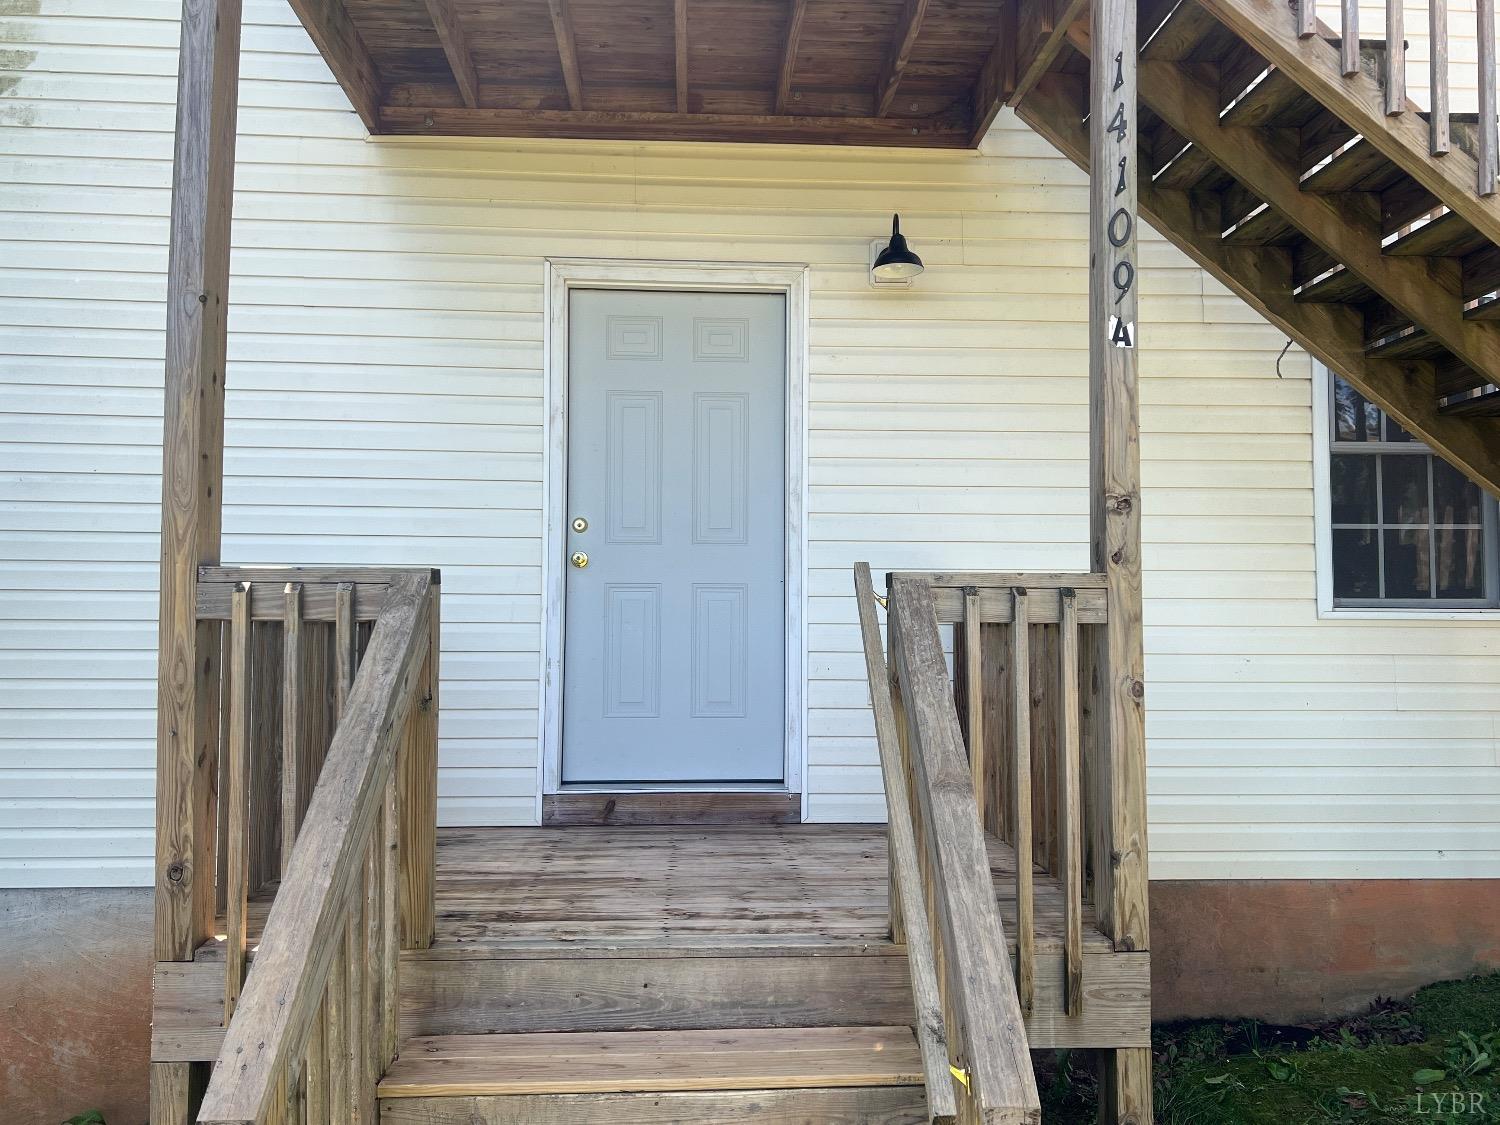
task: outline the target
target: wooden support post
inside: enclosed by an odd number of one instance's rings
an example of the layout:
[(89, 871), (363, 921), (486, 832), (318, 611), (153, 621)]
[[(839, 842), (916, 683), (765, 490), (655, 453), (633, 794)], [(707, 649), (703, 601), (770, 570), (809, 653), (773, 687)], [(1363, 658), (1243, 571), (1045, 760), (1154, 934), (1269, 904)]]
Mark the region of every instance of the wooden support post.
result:
[(287, 583), (284, 590), (283, 654), (282, 679), (281, 870), (284, 875), (290, 860), (303, 809), (302, 789), (307, 786), (306, 772), (310, 767), (310, 753), (302, 741), (306, 724), (303, 715), (305, 706), (303, 666), (301, 584)]
[(985, 701), (985, 688), (983, 676), (983, 653), (978, 588), (971, 587), (964, 590), (964, 619), (962, 624), (963, 676), (965, 691), (965, 730), (976, 803), (981, 825), (985, 823), (986, 792), (984, 711)]
[[(1105, 575), (1110, 610), (1097, 665), (1102, 678), (1100, 734), (1094, 771), (1100, 837), (1095, 844), (1099, 857), (1095, 897), (1099, 924), (1119, 951), (1148, 950), (1147, 883), (1138, 385), (1137, 176), (1137, 0), (1096, 0), (1091, 12), (1090, 147), (1090, 373), (1091, 533), (1093, 570)], [(1104, 1120), (1112, 1125), (1146, 1125), (1151, 1119), (1150, 1051), (1114, 1051), (1106, 1054)]]
[(1011, 752), (1011, 812), (1014, 829), (1013, 843), (1016, 863), (1017, 957), (1017, 992), (1022, 1013), (1028, 1016), (1033, 1012), (1035, 993), (1035, 931), (1033, 875), (1033, 798), (1031, 774), (1032, 750), (1031, 746), (1029, 594), (1025, 588), (1014, 588), (1013, 605), (1010, 688)]
[(407, 719), (406, 734), (398, 759), (401, 789), (400, 797), (401, 929), (402, 949), (424, 949), (432, 944), (435, 924), (436, 796), (441, 643), (439, 586), (431, 586), (430, 640), (428, 653), (415, 687), (415, 697)]
[(1500, 129), (1497, 125), (1497, 97), (1495, 0), (1477, 0), (1476, 9), (1479, 72), (1478, 77), (1479, 134), (1477, 163), (1478, 167), (1477, 192), (1481, 197), (1495, 194), (1500, 166)]
[(212, 934), (214, 910), (217, 715), (211, 692), (219, 673), (215, 626), (196, 621), (197, 567), (219, 562), (227, 299), (241, 17), (241, 0), (183, 0), (168, 273), (164, 397), (156, 780), (155, 959), (189, 961), (198, 945)]
[(1448, 26), (1447, 0), (1429, 0), (1429, 79), (1431, 110), (1429, 122), (1429, 150), (1433, 156), (1444, 155), (1449, 151), (1451, 142)]
[(228, 1027), (240, 996), (246, 970), (248, 904), (250, 877), (250, 806), (249, 789), (252, 752), (251, 743), (251, 647), (252, 631), (249, 607), (250, 587), (242, 582), (234, 591), (231, 623), (229, 671), (231, 688), (225, 804), (227, 827), (225, 981), (223, 1025)]

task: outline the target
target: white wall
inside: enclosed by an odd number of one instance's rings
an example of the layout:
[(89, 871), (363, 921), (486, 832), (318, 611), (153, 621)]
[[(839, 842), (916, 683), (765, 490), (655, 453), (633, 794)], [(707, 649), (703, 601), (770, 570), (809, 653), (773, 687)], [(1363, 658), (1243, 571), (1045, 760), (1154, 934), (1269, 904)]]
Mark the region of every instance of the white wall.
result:
[[(370, 142), (282, 0), (249, 0), (246, 16), (230, 347), (225, 560), (235, 562), (436, 564), (444, 569), (441, 819), (448, 824), (528, 823), (534, 814), (540, 588), (542, 265), (544, 256), (801, 261), (812, 264), (809, 777), (814, 817), (878, 818), (881, 806), (848, 567), (1084, 568), (1086, 560), (1086, 195), (1082, 176), (1006, 114), (981, 155), (637, 144)], [(1275, 371), (1283, 339), (1161, 240), (1142, 243), (1142, 394), (1153, 873), (1159, 877), (1498, 876), (1500, 623), (1320, 622), (1315, 609), (1309, 362), (1294, 350)], [(0, 885), (150, 883), (154, 624), (164, 266), (178, 2), (43, 0), (44, 14), (8, 18), (0, 94), (0, 620)], [(896, 211), (930, 269), (910, 294), (873, 293), (864, 280), (867, 245)]]

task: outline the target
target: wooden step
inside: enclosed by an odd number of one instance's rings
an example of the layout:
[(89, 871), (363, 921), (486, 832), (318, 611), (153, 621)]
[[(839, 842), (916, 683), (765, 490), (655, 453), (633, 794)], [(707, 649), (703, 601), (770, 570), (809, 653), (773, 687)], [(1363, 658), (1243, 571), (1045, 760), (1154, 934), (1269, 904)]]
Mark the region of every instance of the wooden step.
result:
[(923, 1081), (920, 1053), (910, 1027), (868, 1027), (604, 1032), (422, 1037), (407, 1041), (378, 1088), (381, 1098), (437, 1096), (747, 1090), (920, 1085)]

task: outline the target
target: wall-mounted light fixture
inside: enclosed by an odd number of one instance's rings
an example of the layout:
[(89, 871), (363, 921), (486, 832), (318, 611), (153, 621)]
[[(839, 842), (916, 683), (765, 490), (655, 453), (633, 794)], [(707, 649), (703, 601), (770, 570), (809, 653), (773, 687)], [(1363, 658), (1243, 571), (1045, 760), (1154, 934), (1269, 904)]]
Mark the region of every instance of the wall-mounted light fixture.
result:
[(899, 215), (893, 215), (891, 238), (886, 243), (876, 240), (871, 243), (871, 260), (870, 269), (871, 285), (876, 288), (909, 287), (914, 277), (923, 272), (924, 267), (920, 257), (911, 251), (899, 227)]

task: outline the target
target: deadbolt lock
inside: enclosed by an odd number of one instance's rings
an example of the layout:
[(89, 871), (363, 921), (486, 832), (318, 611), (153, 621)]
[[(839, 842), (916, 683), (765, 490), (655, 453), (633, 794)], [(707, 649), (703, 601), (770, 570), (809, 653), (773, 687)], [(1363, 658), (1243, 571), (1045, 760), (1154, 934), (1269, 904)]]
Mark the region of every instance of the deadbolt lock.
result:
[(570, 560), (573, 567), (580, 569), (586, 568), (589, 562), (589, 556), (584, 552), (576, 552), (571, 555)]
[(582, 517), (575, 517), (572, 521), (572, 530), (576, 533), (584, 533), (588, 528), (588, 521)]

